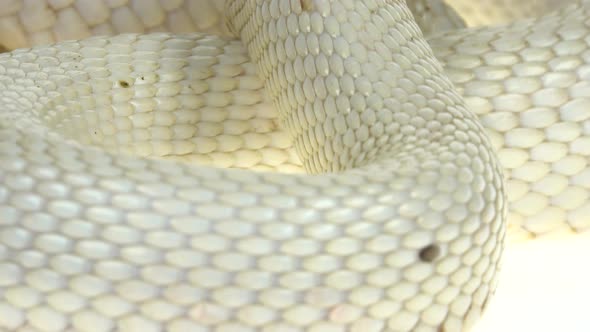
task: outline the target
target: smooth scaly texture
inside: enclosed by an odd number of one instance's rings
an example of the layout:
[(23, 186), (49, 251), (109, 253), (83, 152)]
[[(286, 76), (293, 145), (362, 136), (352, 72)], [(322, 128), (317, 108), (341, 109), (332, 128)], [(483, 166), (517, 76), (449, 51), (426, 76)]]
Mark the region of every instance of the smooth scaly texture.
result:
[(209, 0), (46, 0), (6, 0), (1, 2), (0, 11), (0, 38), (4, 47), (10, 49), (32, 45), (43, 45), (63, 40), (88, 38), (93, 35), (110, 35), (122, 33), (144, 33), (168, 31), (179, 34), (197, 31), (220, 34), (226, 33), (221, 14), (225, 1)]
[[(113, 35), (123, 33), (146, 33), (167, 31), (178, 34), (196, 32), (210, 33), (227, 36), (231, 35), (224, 23), (222, 11), (225, 0), (60, 0), (9, 0), (1, 3), (0, 10), (0, 44), (5, 49), (11, 49), (49, 44), (59, 41), (73, 39), (81, 39), (96, 35)], [(413, 0), (408, 4), (423, 32), (427, 34), (462, 27), (462, 21), (449, 6), (439, 0)]]
[[(466, 98), (469, 110), (477, 114), (486, 128), (509, 176), (507, 190), (510, 202), (509, 240), (514, 241), (537, 237), (576, 233), (588, 229), (590, 225), (590, 183), (587, 169), (588, 159), (587, 100), (588, 78), (585, 72), (587, 47), (585, 18), (589, 16), (587, 2), (581, 2), (581, 6), (555, 13), (544, 19), (523, 21), (509, 26), (452, 32), (429, 40), (446, 69), (453, 83)], [(211, 84), (200, 84), (197, 91), (207, 91), (207, 98), (199, 98), (199, 111), (189, 115), (183, 111), (174, 124), (154, 122), (146, 115), (130, 117), (130, 110), (121, 111), (94, 121), (93, 126), (101, 129), (85, 138), (85, 142), (99, 145), (113, 150), (204, 165), (297, 173), (303, 173), (303, 168), (288, 135), (279, 124), (278, 113), (264, 93), (254, 65), (247, 60), (243, 49), (229, 56), (239, 58), (240, 64), (221, 74), (219, 65), (213, 63), (200, 77), (223, 75), (223, 79), (213, 79)], [(207, 0), (169, 2), (171, 3), (120, 1), (92, 2), (97, 7), (93, 11), (85, 10), (82, 2), (66, 1), (8, 6), (10, 15), (0, 18), (5, 22), (20, 22), (9, 29), (27, 43), (41, 43), (34, 32), (27, 32), (23, 27), (33, 12), (44, 13), (34, 16), (45, 28), (42, 34), (60, 39), (59, 27), (74, 24), (63, 17), (80, 22), (92, 12), (101, 13), (86, 29), (72, 29), (69, 33), (85, 33), (91, 31), (123, 32), (128, 31), (146, 32), (157, 25), (159, 30), (188, 31), (200, 27), (208, 31), (228, 31), (221, 22), (221, 4)], [(430, 0), (412, 2), (410, 6), (424, 30), (439, 32), (438, 26), (454, 26), (454, 15), (442, 6)], [(548, 0), (537, 3), (534, 11), (531, 3), (512, 4), (514, 16), (543, 11), (556, 5), (555, 1)], [(147, 21), (141, 15), (152, 17), (159, 24), (129, 26), (121, 24), (119, 12), (131, 13), (137, 22)], [(430, 25), (434, 12), (442, 23)], [(506, 4), (495, 2), (497, 8), (507, 8)], [(185, 25), (178, 22), (196, 21)], [(499, 20), (493, 14), (490, 21)], [(87, 34), (74, 35), (80, 39)], [(183, 14), (184, 20), (175, 19)], [(481, 13), (490, 12), (484, 7)], [(0, 43), (9, 44), (0, 38)]]
[(507, 191), (509, 204), (509, 238), (516, 240), (540, 236), (577, 233), (590, 228), (590, 85), (590, 44), (589, 33), (590, 2), (585, 1), (577, 5), (569, 6), (544, 18), (519, 22), (506, 26), (453, 32), (430, 40), (436, 54), (445, 65), (446, 72), (465, 98), (469, 109), (478, 115), (491, 138), (507, 177)]
[[(205, 148), (221, 149), (233, 139), (217, 139), (220, 129), (242, 134), (257, 127), (227, 120), (228, 116), (256, 119), (248, 107), (263, 103), (258, 94), (262, 87), (240, 43), (202, 35), (175, 36), (166, 34), (136, 35), (90, 39), (9, 53), (0, 57), (0, 176), (1, 254), (0, 273), (0, 326), (9, 330), (144, 331), (382, 331), (458, 331), (473, 325), (494, 289), (504, 233), (504, 198), (501, 172), (489, 142), (475, 116), (470, 113), (433, 56), (405, 4), (400, 1), (312, 1), (267, 0), (230, 2), (227, 11), (233, 31), (239, 32), (277, 108), (305, 168), (319, 175), (293, 175), (214, 168), (150, 159), (116, 151), (156, 156), (204, 154), (198, 140), (213, 137)], [(261, 126), (262, 134), (275, 130)]]
[(524, 1), (502, 0), (446, 0), (445, 2), (461, 16), (470, 27), (503, 24), (509, 23), (520, 19), (540, 17), (565, 6), (571, 4), (578, 2), (580, 0), (528, 0)]
[[(531, 20), (504, 27), (451, 33), (430, 40), (452, 81), (466, 97), (468, 108), (478, 114), (486, 126), (508, 176), (507, 191), (511, 202), (509, 222), (510, 236), (516, 239), (548, 234), (577, 232), (588, 228), (589, 218), (587, 199), (590, 186), (587, 179), (588, 143), (586, 124), (588, 87), (586, 41), (588, 6), (584, 1), (581, 7), (569, 9), (537, 21)], [(298, 172), (301, 164), (293, 152), (286, 133), (279, 130), (276, 112), (263, 95), (252, 64), (243, 61), (234, 71), (245, 75), (247, 79), (236, 78), (207, 84), (206, 89), (231, 89), (199, 101), (206, 111), (193, 112), (192, 117), (185, 117), (186, 123), (197, 122), (198, 130), (185, 126), (157, 125), (155, 129), (137, 128), (127, 135), (125, 120), (130, 118), (129, 110), (111, 114), (107, 111), (104, 119), (87, 118), (92, 128), (99, 127), (95, 122), (100, 120), (103, 130), (95, 132), (104, 136), (95, 139), (93, 135), (83, 138), (67, 116), (69, 109), (61, 108), (63, 118), (58, 120), (60, 132), (69, 128), (71, 137), (115, 150), (119, 149), (140, 154), (229, 167), (268, 169)], [(71, 1), (63, 1), (56, 17), (75, 17), (60, 14), (70, 10)], [(17, 19), (3, 17), (1, 22), (22, 20), (24, 10), (31, 7), (23, 6)], [(105, 2), (113, 8), (125, 8), (127, 1)], [(219, 75), (220, 61), (203, 75)], [(169, 6), (185, 9), (191, 2), (171, 2)], [(239, 98), (227, 91), (249, 87)], [(174, 128), (173, 133), (181, 132), (182, 142), (173, 139), (168, 128)], [(139, 17), (138, 6), (130, 6), (125, 10)], [(144, 2), (148, 8), (164, 8), (156, 2)], [(52, 29), (47, 27), (44, 34), (59, 37)], [(152, 128), (154, 122), (133, 122)], [(161, 23), (159, 29), (168, 29), (171, 23)], [(163, 114), (152, 111), (154, 118), (162, 119)], [(17, 32), (21, 22), (11, 27)], [(243, 58), (245, 51), (241, 50), (236, 55)], [(229, 106), (219, 106), (225, 101), (230, 100)], [(205, 29), (219, 30), (211, 25)], [(111, 29), (110, 33), (126, 30)], [(76, 2), (75, 13), (81, 2)], [(210, 20), (214, 21), (215, 15), (209, 15)], [(121, 78), (129, 76), (123, 71)], [(245, 95), (251, 104), (244, 102)], [(164, 22), (171, 16), (164, 15)]]

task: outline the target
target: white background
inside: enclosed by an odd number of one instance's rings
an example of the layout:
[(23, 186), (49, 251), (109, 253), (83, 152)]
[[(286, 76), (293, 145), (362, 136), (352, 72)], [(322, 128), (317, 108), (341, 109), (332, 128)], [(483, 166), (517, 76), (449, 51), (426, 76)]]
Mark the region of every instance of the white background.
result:
[(473, 332), (521, 332), (525, 331), (546, 332), (590, 332), (590, 233), (558, 239), (543, 239), (508, 245), (505, 251), (504, 262), (497, 291), (481, 321), (475, 327)]

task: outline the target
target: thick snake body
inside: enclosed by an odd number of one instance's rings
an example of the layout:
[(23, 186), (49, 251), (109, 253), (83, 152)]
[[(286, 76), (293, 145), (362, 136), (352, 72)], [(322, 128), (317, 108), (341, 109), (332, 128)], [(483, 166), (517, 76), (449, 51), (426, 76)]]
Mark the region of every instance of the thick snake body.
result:
[(226, 4), (227, 27), (218, 30), (239, 36), (241, 41), (201, 34), (177, 35), (162, 33), (95, 38), (15, 51), (0, 56), (0, 327), (13, 331), (459, 331), (472, 327), (495, 289), (506, 224), (519, 239), (562, 230), (571, 234), (589, 226), (587, 198), (588, 126), (586, 59), (589, 4), (583, 2), (546, 17), (502, 27), (448, 32), (429, 40), (443, 65), (439, 64), (404, 1), (238, 0)]

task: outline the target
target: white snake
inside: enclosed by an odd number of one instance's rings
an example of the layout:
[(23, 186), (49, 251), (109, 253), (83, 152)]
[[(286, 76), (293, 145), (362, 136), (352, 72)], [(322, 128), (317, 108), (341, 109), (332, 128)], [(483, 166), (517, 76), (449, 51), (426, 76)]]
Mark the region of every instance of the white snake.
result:
[[(356, 331), (459, 331), (468, 329), (479, 317), (495, 287), (506, 227), (514, 240), (547, 234), (580, 232), (590, 226), (590, 25), (590, 1), (583, 1), (542, 18), (523, 20), (507, 26), (450, 31), (429, 40), (446, 74), (421, 34), (403, 0), (234, 0), (223, 9), (218, 1), (53, 1), (7, 1), (0, 11), (0, 40), (8, 49), (94, 34), (133, 30), (142, 19), (150, 29), (180, 32), (178, 26), (240, 35), (242, 42), (205, 35), (149, 34), (94, 38), (14, 51), (0, 57), (0, 329), (11, 331)], [(220, 29), (211, 13), (225, 10), (229, 29)], [(315, 175), (256, 172), (227, 167), (298, 173), (302, 167)], [(64, 28), (63, 22), (75, 23), (71, 31)], [(425, 9), (413, 1), (414, 11)]]

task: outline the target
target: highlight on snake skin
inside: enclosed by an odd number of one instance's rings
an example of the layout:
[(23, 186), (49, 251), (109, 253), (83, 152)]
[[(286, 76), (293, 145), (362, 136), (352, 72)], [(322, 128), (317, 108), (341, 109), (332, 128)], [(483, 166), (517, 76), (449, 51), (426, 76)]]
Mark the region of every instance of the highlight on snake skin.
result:
[(424, 0), (40, 0), (4, 1), (0, 7), (0, 45), (9, 51), (0, 54), (0, 331), (44, 331), (379, 332), (470, 331), (493, 299), (505, 244), (548, 236), (574, 236), (590, 227), (590, 1)]

